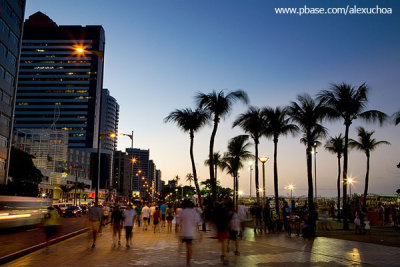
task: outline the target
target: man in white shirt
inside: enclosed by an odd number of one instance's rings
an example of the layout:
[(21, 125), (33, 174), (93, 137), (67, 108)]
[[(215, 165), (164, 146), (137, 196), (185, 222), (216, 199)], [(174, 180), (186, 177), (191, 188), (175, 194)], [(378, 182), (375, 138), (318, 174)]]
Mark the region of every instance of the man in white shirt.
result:
[[(156, 209), (156, 207), (154, 203), (152, 203), (150, 207), (150, 218), (153, 218), (153, 215)], [(150, 220), (149, 223), (150, 225)]]
[(124, 211), (123, 216), (123, 224), (125, 229), (126, 235), (126, 247), (129, 248), (132, 244), (132, 231), (134, 219), (135, 214), (136, 216), (136, 212), (133, 208), (131, 204), (129, 204), (127, 208), (128, 209)]
[(182, 209), (179, 213), (179, 217), (177, 217), (177, 221), (181, 227), (180, 235), (182, 242), (186, 243), (186, 264), (190, 266), (190, 262), (192, 253), (192, 242), (197, 232), (197, 228), (200, 223), (201, 225), (201, 219), (197, 211), (193, 207), (193, 203), (189, 200), (185, 200), (182, 204)]
[(144, 206), (142, 209), (142, 220), (144, 225), (143, 230), (147, 230), (148, 225), (150, 221), (150, 209), (147, 204), (146, 202)]
[(240, 221), (240, 228), (239, 237), (242, 237), (243, 235), (244, 229), (244, 225), (247, 218), (248, 211), (246, 206), (245, 206), (243, 202), (242, 202), (238, 205), (237, 210), (237, 214)]

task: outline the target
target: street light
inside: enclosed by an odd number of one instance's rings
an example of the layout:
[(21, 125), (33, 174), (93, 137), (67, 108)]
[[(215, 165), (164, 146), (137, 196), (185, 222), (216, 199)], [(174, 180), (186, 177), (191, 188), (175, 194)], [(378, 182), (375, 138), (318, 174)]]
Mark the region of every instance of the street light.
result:
[(291, 197), (290, 197), (292, 201), (292, 192), (295, 187), (293, 186), (295, 185), (289, 184), (287, 187), (288, 190), (290, 190)]
[(351, 187), (352, 183), (356, 182), (355, 181), (352, 177), (348, 177), (350, 178), (347, 178), (347, 184), (349, 184), (350, 196), (350, 200), (351, 198), (351, 194), (352, 196), (351, 191)]
[(253, 166), (253, 162), (249, 162), (248, 165), (249, 163), (250, 177), (250, 200), (252, 196), (252, 176)]
[(133, 191), (132, 187), (133, 183), (133, 175), (134, 163), (138, 162), (137, 161), (137, 159), (133, 157), (133, 130), (131, 134), (120, 133), (120, 135), (124, 136), (128, 136), (131, 140), (131, 147), (132, 155), (131, 164), (132, 162), (131, 168), (130, 179), (130, 183), (129, 188), (131, 192)]
[(315, 141), (313, 145), (313, 149), (310, 153), (314, 155), (314, 179), (315, 183), (314, 181), (315, 187), (315, 200), (317, 197), (317, 174), (316, 176), (317, 165), (316, 167), (317, 161), (316, 162), (317, 158), (317, 153), (316, 149), (318, 145), (317, 141), (316, 143)]
[(266, 199), (265, 184), (265, 164), (269, 159), (268, 157), (262, 156), (264, 157), (260, 157), (259, 159), (262, 164), (263, 170), (263, 190), (262, 188), (263, 196), (263, 207), (265, 204)]
[(115, 139), (116, 135), (115, 133), (108, 133), (106, 134), (101, 134), (99, 135), (97, 152), (98, 156), (98, 163), (97, 178), (97, 182), (95, 190), (95, 202), (99, 203), (98, 202), (99, 195), (100, 179), (100, 171), (101, 153), (101, 140), (105, 138), (104, 137), (108, 136)]

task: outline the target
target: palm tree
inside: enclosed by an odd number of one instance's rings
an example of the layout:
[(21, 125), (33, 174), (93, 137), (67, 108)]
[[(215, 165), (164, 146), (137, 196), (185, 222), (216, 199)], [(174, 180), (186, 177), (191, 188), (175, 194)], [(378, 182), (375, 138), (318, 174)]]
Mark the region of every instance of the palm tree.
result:
[(190, 173), (189, 172), (186, 176), (186, 181), (190, 183), (190, 189), (191, 187), (191, 183), (193, 180), (193, 175)]
[[(344, 148), (344, 139), (341, 133), (338, 136), (334, 137), (330, 137), (330, 139), (326, 142), (325, 147), (326, 150), (334, 154), (336, 154), (338, 161), (338, 168), (337, 187), (338, 197), (337, 202), (338, 212), (340, 209), (340, 190), (341, 182), (340, 184), (341, 170), (341, 158), (343, 154)], [(338, 221), (340, 221), (340, 217), (338, 215)]]
[(214, 172), (213, 152), (214, 146), (214, 142), (220, 119), (224, 117), (229, 114), (230, 110), (232, 109), (233, 103), (239, 100), (247, 104), (248, 102), (248, 98), (247, 93), (241, 90), (237, 90), (229, 93), (225, 95), (224, 91), (217, 92), (213, 90), (210, 94), (198, 93), (195, 97), (198, 107), (207, 110), (212, 117), (213, 123), (213, 128), (212, 133), (210, 138), (209, 155), (209, 167), (210, 177), (212, 188), (212, 196), (215, 203), (217, 195), (216, 188), (216, 178)]
[[(278, 177), (277, 162), (277, 153), (279, 136), (283, 135), (284, 136), (290, 133), (294, 134), (300, 129), (294, 124), (290, 123), (290, 119), (288, 113), (288, 108), (275, 107), (275, 109), (271, 108), (264, 108), (263, 113), (267, 122), (265, 134), (268, 137), (272, 137), (274, 144), (274, 185), (275, 203), (276, 207), (279, 207)], [(280, 212), (279, 209), (276, 210), (279, 216)]]
[(372, 137), (374, 133), (374, 131), (369, 132), (367, 131), (362, 127), (358, 127), (357, 129), (358, 133), (358, 140), (349, 139), (349, 146), (350, 148), (354, 148), (361, 151), (365, 153), (367, 158), (367, 165), (365, 181), (364, 194), (363, 206), (363, 210), (366, 211), (366, 204), (368, 189), (369, 180), (370, 158), (370, 153), (376, 149), (379, 146), (383, 144), (389, 145), (391, 144), (387, 141), (376, 141), (376, 139)]
[(175, 122), (179, 128), (185, 132), (189, 132), (190, 138), (190, 155), (192, 167), (193, 178), (195, 185), (200, 207), (202, 207), (201, 198), (201, 194), (198, 182), (197, 174), (194, 157), (193, 151), (194, 137), (194, 133), (200, 129), (204, 125), (207, 123), (209, 116), (204, 110), (198, 109), (194, 111), (189, 108), (180, 110), (176, 110), (170, 113), (164, 120), (164, 122)]
[(313, 188), (312, 165), (312, 155), (311, 153), (314, 145), (318, 140), (320, 138), (325, 136), (327, 131), (325, 127), (320, 124), (320, 123), (324, 118), (326, 114), (326, 110), (321, 102), (315, 103), (317, 102), (307, 94), (297, 96), (297, 102), (292, 102), (288, 108), (288, 112), (291, 118), (298, 126), (303, 135), (300, 141), (306, 145), (307, 172), (308, 184), (308, 192), (309, 218), (311, 229), (311, 235), (315, 235), (316, 218), (316, 214), (313, 196)]
[(234, 180), (234, 202), (237, 206), (238, 198), (238, 177), (239, 171), (243, 166), (243, 161), (244, 161), (254, 157), (251, 152), (247, 150), (251, 144), (247, 142), (250, 136), (246, 135), (240, 135), (231, 139), (228, 144), (228, 151), (224, 155), (222, 162), (223, 162), (223, 170), (227, 170), (228, 174), (232, 176)]
[(265, 132), (266, 126), (266, 122), (261, 109), (257, 107), (249, 107), (248, 111), (239, 115), (239, 117), (233, 122), (233, 127), (239, 126), (247, 133), (249, 133), (254, 142), (255, 146), (255, 177), (256, 193), (257, 203), (259, 203), (259, 181), (258, 158), (259, 153), (258, 149), (259, 141), (262, 136)]
[(397, 112), (393, 114), (394, 118), (395, 125), (398, 125), (400, 122), (400, 111)]
[(349, 230), (348, 219), (348, 209), (346, 196), (347, 192), (348, 155), (349, 130), (353, 121), (358, 118), (361, 118), (368, 122), (374, 122), (378, 120), (381, 124), (387, 119), (387, 115), (384, 113), (377, 110), (371, 110), (365, 111), (368, 100), (367, 94), (368, 96), (369, 87), (364, 83), (357, 88), (345, 83), (340, 84), (333, 84), (330, 90), (324, 90), (319, 93), (318, 99), (322, 101), (329, 108), (328, 117), (332, 119), (337, 119), (342, 118), (345, 126), (343, 162), (343, 176), (342, 174), (343, 182), (343, 230)]
[[(215, 177), (217, 177), (218, 179), (217, 172), (218, 168), (222, 168), (222, 157), (220, 153), (218, 152), (214, 152), (213, 155), (214, 172)], [(208, 159), (204, 161), (204, 163), (206, 166), (210, 166), (210, 160)]]
[(62, 202), (65, 198), (67, 201), (67, 195), (72, 189), (72, 187), (68, 185), (60, 185), (59, 187), (62, 191)]

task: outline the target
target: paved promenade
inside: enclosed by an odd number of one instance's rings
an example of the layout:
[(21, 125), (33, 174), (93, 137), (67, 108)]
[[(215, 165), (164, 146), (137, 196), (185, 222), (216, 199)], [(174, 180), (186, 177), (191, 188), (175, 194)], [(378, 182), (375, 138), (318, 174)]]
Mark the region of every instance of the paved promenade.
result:
[[(245, 237), (240, 243), (240, 256), (236, 256), (231, 252), (228, 257), (230, 266), (339, 266), (399, 266), (400, 258), (400, 248), (364, 243), (320, 237), (313, 240), (309, 240), (298, 237), (289, 238), (286, 234), (256, 235), (248, 228)], [(47, 249), (42, 249), (11, 262), (7, 266), (119, 266), (185, 266), (185, 248), (175, 233), (166, 233), (166, 228), (163, 228), (161, 233), (147, 232), (135, 227), (133, 237), (133, 245), (130, 249), (126, 249), (124, 238), (121, 247), (112, 248), (112, 240), (111, 227), (107, 226), (99, 238), (96, 247), (92, 249), (87, 233), (82, 234), (54, 245)], [(210, 231), (200, 235), (193, 245), (193, 253), (192, 266), (222, 266), (220, 259), (220, 246), (215, 238), (215, 232)]]

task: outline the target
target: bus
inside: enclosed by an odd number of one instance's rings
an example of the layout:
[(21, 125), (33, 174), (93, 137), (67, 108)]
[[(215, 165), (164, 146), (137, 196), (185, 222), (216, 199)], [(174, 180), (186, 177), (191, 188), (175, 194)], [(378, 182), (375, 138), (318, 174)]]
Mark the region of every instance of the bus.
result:
[(8, 196), (0, 196), (0, 229), (10, 228), (24, 226), (36, 225), (41, 223), (44, 217), (47, 212), (47, 207), (51, 206), (52, 204), (51, 200), (47, 199), (38, 198), (30, 197)]

